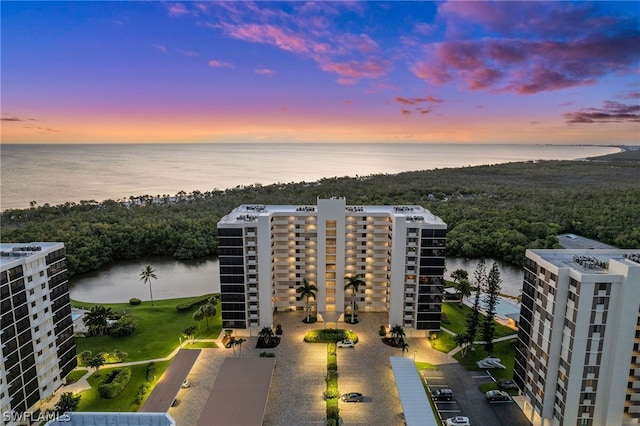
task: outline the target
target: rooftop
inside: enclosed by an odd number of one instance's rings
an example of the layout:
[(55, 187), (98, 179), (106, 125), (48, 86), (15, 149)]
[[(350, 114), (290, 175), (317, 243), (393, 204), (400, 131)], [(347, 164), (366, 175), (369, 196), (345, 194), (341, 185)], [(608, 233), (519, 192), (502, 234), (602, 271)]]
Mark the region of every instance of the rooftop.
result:
[(565, 249), (561, 250), (545, 249), (539, 250), (531, 250), (543, 259), (559, 268), (570, 268), (584, 273), (595, 274), (601, 273), (604, 274), (608, 273), (609, 263), (613, 260), (625, 263), (629, 263), (636, 267), (640, 267), (640, 250), (636, 249), (631, 249), (627, 250), (621, 249)]
[(577, 235), (569, 233), (557, 235), (558, 241), (561, 247), (565, 249), (616, 249), (616, 247), (605, 244), (601, 242)]
[(176, 422), (168, 413), (150, 413), (128, 412), (70, 412), (58, 417), (58, 418), (47, 423), (46, 426), (144, 426), (175, 426)]
[[(381, 205), (346, 205), (345, 210), (345, 216), (362, 216), (364, 215), (405, 217), (408, 221), (421, 222), (436, 225), (445, 225), (444, 221), (423, 207), (418, 205), (403, 205), (399, 206)], [(317, 205), (264, 205), (242, 204), (221, 219), (220, 223), (238, 223), (255, 222), (261, 216), (281, 215), (286, 214), (301, 216), (308, 216), (317, 213)]]
[(30, 243), (0, 243), (0, 267), (1, 267), (18, 259), (29, 257), (63, 244), (58, 242), (32, 242)]

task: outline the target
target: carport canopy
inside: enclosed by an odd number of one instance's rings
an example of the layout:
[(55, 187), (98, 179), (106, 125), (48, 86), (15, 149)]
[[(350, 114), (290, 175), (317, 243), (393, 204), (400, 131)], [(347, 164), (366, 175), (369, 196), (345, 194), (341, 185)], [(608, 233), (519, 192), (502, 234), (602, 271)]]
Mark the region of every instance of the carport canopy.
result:
[(143, 412), (167, 412), (179, 391), (183, 383), (201, 352), (201, 349), (180, 349), (156, 385), (143, 406), (140, 411)]
[(402, 357), (390, 357), (391, 364), (404, 415), (406, 426), (438, 426), (439, 424), (437, 420), (425, 391), (422, 381), (413, 359)]
[(225, 359), (198, 422), (198, 426), (210, 426), (214, 425), (227, 426), (262, 426), (272, 378), (276, 363), (276, 358), (264, 358), (229, 358)]

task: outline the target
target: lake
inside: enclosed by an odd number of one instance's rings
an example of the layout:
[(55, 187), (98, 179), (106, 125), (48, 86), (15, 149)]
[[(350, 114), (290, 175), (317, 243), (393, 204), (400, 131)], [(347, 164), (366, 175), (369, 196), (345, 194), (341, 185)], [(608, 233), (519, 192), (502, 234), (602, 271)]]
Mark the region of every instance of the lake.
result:
[[(149, 289), (139, 278), (140, 271), (147, 265), (151, 265), (156, 271), (157, 279), (152, 281), (154, 300), (187, 297), (220, 292), (219, 268), (217, 258), (209, 258), (201, 260), (179, 261), (173, 259), (150, 258), (122, 262), (70, 279), (70, 297), (75, 300), (86, 302), (105, 303), (113, 303), (128, 302), (130, 298), (136, 297), (144, 301), (150, 300)], [(502, 293), (516, 297), (521, 293), (523, 273), (520, 268), (499, 262), (502, 281)], [(472, 279), (478, 260), (447, 258), (445, 278), (449, 278), (451, 272), (460, 268), (465, 269)], [(487, 272), (491, 267), (494, 259), (487, 259)]]

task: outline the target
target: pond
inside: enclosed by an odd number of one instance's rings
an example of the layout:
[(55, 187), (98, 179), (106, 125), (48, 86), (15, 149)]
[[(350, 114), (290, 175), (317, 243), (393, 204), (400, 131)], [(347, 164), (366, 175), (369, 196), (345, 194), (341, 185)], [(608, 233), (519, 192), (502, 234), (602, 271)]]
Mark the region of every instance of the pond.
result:
[[(112, 303), (128, 302), (130, 298), (135, 297), (143, 300), (149, 300), (149, 288), (140, 280), (139, 273), (145, 266), (150, 265), (156, 270), (157, 280), (151, 280), (154, 300), (184, 297), (197, 296), (204, 294), (220, 292), (219, 269), (217, 258), (211, 258), (187, 261), (179, 261), (169, 258), (149, 258), (119, 262), (96, 271), (72, 278), (70, 282), (70, 297), (77, 301)], [(498, 262), (502, 281), (501, 293), (516, 297), (522, 292), (523, 272), (521, 268), (500, 262)], [(447, 258), (445, 278), (450, 279), (450, 273), (460, 268), (465, 269), (472, 279), (478, 260), (474, 259)], [(494, 260), (488, 258), (486, 264), (489, 271)]]
[(157, 279), (152, 279), (152, 288), (154, 300), (187, 297), (220, 292), (219, 269), (217, 258), (212, 258), (184, 261), (180, 261), (170, 258), (148, 258), (115, 263), (99, 270), (73, 277), (70, 281), (70, 297), (75, 300), (86, 302), (94, 302), (113, 303), (128, 302), (130, 298), (138, 298), (144, 301), (150, 300), (149, 287), (140, 280), (140, 271), (150, 264), (156, 272)]

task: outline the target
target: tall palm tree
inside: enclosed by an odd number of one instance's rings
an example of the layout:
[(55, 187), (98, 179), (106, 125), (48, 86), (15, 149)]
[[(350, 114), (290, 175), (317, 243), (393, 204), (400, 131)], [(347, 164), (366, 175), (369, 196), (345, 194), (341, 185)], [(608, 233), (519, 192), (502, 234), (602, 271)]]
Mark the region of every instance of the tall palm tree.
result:
[(306, 279), (303, 279), (303, 285), (297, 288), (295, 292), (300, 293), (300, 297), (305, 297), (306, 301), (305, 309), (307, 314), (306, 321), (308, 324), (310, 320), (310, 303), (309, 299), (311, 298), (315, 299), (316, 297), (317, 288), (315, 285), (311, 285)]
[(470, 281), (466, 278), (463, 278), (453, 284), (459, 296), (459, 303), (462, 304), (464, 297), (468, 297), (472, 294), (473, 288)]
[(157, 277), (155, 273), (156, 271), (149, 265), (148, 265), (140, 271), (140, 278), (144, 283), (149, 285), (150, 294), (152, 305), (153, 306), (155, 305), (154, 304), (152, 292), (151, 279), (157, 279)]
[(409, 349), (409, 345), (408, 343), (404, 343), (401, 345), (402, 353), (403, 358), (406, 351), (407, 353)]
[(197, 309), (193, 314), (192, 317), (194, 321), (198, 322), (198, 327), (200, 323), (205, 317), (201, 309)]
[(100, 335), (104, 334), (108, 326), (108, 320), (111, 313), (111, 308), (106, 308), (101, 305), (92, 307), (89, 311), (84, 313), (83, 321), (89, 330), (92, 335)]
[(216, 315), (217, 311), (216, 306), (210, 303), (206, 303), (206, 304), (200, 306), (198, 310), (201, 312), (206, 321), (207, 329), (209, 329), (208, 318), (213, 317)]
[(354, 323), (355, 317), (355, 301), (356, 295), (360, 286), (366, 284), (364, 280), (362, 279), (362, 275), (356, 274), (354, 275), (349, 275), (345, 276), (346, 283), (344, 287), (345, 291), (351, 288), (351, 323)]

